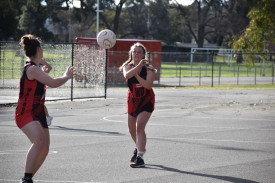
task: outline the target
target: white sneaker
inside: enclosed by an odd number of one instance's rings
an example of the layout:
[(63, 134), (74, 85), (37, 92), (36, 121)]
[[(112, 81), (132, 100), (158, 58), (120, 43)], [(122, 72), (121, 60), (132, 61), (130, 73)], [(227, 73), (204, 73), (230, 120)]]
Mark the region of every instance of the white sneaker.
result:
[(46, 117), (47, 123), (47, 125), (50, 126), (52, 122), (53, 117), (52, 116), (48, 116)]

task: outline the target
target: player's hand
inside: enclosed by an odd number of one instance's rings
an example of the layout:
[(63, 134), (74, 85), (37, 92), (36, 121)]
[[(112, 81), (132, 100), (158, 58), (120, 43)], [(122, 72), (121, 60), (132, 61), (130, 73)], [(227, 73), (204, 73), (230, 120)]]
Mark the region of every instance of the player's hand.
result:
[(71, 78), (75, 75), (76, 75), (76, 72), (74, 67), (70, 66), (69, 66), (63, 75), (63, 76)]
[(44, 59), (41, 59), (40, 64), (44, 65), (43, 66), (42, 69), (44, 72), (49, 73), (52, 69), (51, 65), (47, 63)]
[(139, 65), (144, 66), (149, 63), (149, 61), (145, 59), (142, 59), (139, 63)]
[(45, 73), (49, 73), (51, 71), (52, 67), (50, 66), (49, 68), (49, 65), (44, 65), (42, 68), (42, 69)]

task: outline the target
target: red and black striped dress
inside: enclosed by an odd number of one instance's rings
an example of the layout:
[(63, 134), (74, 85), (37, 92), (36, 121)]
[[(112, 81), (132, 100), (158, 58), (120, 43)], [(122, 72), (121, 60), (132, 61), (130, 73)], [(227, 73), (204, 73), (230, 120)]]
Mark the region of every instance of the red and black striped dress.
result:
[(46, 89), (45, 85), (36, 80), (29, 80), (27, 77), (26, 72), (30, 65), (35, 65), (35, 63), (31, 61), (27, 62), (24, 68), (22, 75), (20, 79), (20, 90), (18, 102), (15, 112), (15, 118), (17, 126), (20, 128), (24, 127), (27, 124), (33, 121), (39, 121), (44, 128), (48, 128), (47, 122), (46, 121), (46, 117), (44, 109), (45, 97)]
[[(139, 84), (138, 80), (134, 77), (127, 79), (128, 90), (127, 103), (127, 113), (134, 117), (135, 117), (140, 113), (144, 111), (152, 113), (154, 109), (155, 101), (155, 95), (152, 88), (150, 90), (145, 88)], [(141, 78), (146, 79), (147, 73), (147, 69), (144, 65), (139, 75)]]

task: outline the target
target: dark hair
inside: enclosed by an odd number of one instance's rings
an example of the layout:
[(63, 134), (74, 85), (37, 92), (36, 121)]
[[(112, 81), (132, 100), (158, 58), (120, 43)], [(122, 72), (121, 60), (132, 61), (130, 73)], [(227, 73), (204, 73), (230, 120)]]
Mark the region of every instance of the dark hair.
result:
[(41, 41), (40, 39), (30, 34), (26, 35), (24, 35), (20, 40), (20, 45), (22, 45), (24, 49), (25, 56), (30, 57), (35, 56), (37, 51), (37, 47), (41, 47), (40, 45)]
[(138, 42), (134, 44), (133, 44), (130, 49), (129, 53), (129, 57), (127, 61), (125, 61), (119, 69), (121, 71), (123, 68), (124, 67), (130, 63), (130, 61), (131, 63), (133, 59), (132, 56), (132, 52), (133, 52), (135, 47), (139, 47), (142, 48), (143, 52), (144, 55), (145, 53), (145, 57), (143, 59), (147, 57), (146, 53), (146, 49), (145, 46)]

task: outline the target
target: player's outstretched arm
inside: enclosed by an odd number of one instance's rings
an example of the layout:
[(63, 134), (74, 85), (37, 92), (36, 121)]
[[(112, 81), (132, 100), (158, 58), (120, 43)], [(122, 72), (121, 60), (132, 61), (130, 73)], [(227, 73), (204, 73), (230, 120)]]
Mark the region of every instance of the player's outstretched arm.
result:
[(63, 77), (55, 78), (50, 77), (50, 76), (39, 68), (40, 67), (35, 66), (31, 66), (27, 71), (27, 75), (30, 80), (31, 80), (35, 79), (44, 84), (52, 88), (56, 88), (64, 84), (75, 75), (75, 69), (71, 66), (69, 66), (63, 75)]

